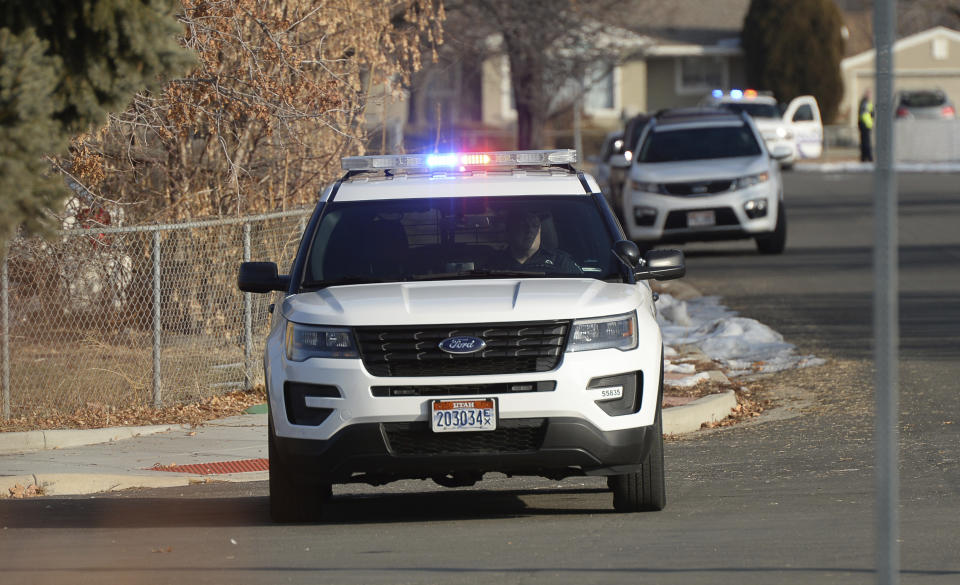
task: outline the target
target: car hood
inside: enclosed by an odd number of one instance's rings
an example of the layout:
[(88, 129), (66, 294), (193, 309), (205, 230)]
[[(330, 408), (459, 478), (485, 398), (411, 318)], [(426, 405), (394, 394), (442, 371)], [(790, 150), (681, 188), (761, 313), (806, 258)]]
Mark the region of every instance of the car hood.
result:
[(754, 122), (758, 129), (762, 132), (766, 130), (775, 130), (781, 127), (786, 127), (787, 123), (783, 120), (778, 118), (753, 118)]
[(733, 179), (744, 176), (765, 172), (770, 170), (769, 164), (765, 158), (761, 156), (726, 158), (658, 163), (637, 163), (632, 170), (631, 178), (641, 182), (671, 183), (682, 182), (708, 181), (726, 179)]
[(467, 280), (370, 284), (328, 287), (319, 291), (292, 295), (284, 299), (281, 312), (285, 318), (298, 323), (347, 326), (467, 323), (553, 320), (612, 315), (631, 311), (641, 306), (651, 307), (650, 290), (645, 284), (636, 285), (609, 283), (593, 279), (559, 279), (535, 278), (526, 279)]

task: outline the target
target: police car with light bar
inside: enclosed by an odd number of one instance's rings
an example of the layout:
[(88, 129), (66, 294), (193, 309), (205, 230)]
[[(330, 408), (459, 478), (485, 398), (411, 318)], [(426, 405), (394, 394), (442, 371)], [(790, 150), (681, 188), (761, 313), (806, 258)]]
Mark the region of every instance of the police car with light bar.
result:
[(660, 510), (665, 504), (661, 400), (663, 369), (662, 342), (649, 280), (679, 278), (685, 271), (682, 252), (657, 249), (644, 255), (625, 236), (592, 176), (577, 171), (575, 150), (415, 155), (361, 156), (343, 158), (344, 176), (324, 191), (307, 226), (291, 268), (283, 275), (272, 262), (244, 262), (237, 281), (243, 292), (276, 294), (264, 359), (269, 408), (270, 506), (275, 522), (317, 519), (331, 495), (333, 485), (359, 481), (375, 485), (401, 479), (431, 479), (444, 486), (471, 486), (488, 472), (561, 478), (586, 475), (607, 476), (615, 510), (624, 511)]
[(809, 95), (799, 96), (793, 99), (781, 109), (781, 105), (771, 92), (752, 89), (733, 89), (726, 92), (716, 88), (704, 101), (704, 105), (718, 106), (751, 116), (762, 136), (769, 151), (772, 152), (779, 147), (790, 147), (790, 154), (780, 160), (782, 166), (789, 168), (799, 159), (818, 158), (822, 155), (823, 129), (818, 103), (814, 96)]

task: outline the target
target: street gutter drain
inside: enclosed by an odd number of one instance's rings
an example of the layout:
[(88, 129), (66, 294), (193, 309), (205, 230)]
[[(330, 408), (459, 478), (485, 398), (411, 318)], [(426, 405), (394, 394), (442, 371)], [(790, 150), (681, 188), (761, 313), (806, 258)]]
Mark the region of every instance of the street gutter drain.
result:
[(250, 459), (233, 461), (178, 465), (174, 464), (168, 465), (157, 464), (148, 470), (184, 473), (191, 473), (203, 475), (209, 475), (266, 471), (269, 469), (269, 459)]

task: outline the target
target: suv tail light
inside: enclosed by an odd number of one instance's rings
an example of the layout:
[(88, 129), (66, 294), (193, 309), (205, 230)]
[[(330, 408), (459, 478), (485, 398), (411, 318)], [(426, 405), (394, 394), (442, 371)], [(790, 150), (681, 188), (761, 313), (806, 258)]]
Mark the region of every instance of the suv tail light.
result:
[(956, 114), (954, 107), (947, 105), (942, 108), (941, 113), (943, 118), (951, 119), (955, 118)]
[(896, 116), (899, 118), (904, 118), (909, 117), (909, 111), (904, 107), (898, 107), (896, 111)]

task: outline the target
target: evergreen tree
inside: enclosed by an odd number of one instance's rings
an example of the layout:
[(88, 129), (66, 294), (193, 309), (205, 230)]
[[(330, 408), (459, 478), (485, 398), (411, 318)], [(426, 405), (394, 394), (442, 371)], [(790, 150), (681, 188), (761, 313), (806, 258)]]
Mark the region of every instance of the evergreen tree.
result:
[(178, 38), (184, 31), (174, 15), (172, 0), (5, 0), (0, 12), (0, 170), (0, 245), (20, 226), (36, 232), (46, 224), (44, 210), (55, 205), (69, 193), (61, 180), (51, 177), (44, 156), (65, 156), (70, 136), (104, 123), (109, 112), (123, 109), (136, 92), (158, 89), (166, 77), (185, 73), (194, 61), (191, 53), (179, 45)]
[(745, 54), (747, 82), (750, 86), (773, 91), (779, 100), (786, 102), (800, 95), (812, 94), (817, 98), (825, 122), (832, 120), (842, 98), (843, 90), (840, 65), (844, 50), (841, 32), (843, 24), (841, 12), (833, 0), (752, 0), (745, 18), (741, 38)]

